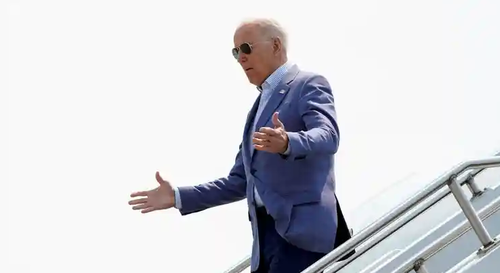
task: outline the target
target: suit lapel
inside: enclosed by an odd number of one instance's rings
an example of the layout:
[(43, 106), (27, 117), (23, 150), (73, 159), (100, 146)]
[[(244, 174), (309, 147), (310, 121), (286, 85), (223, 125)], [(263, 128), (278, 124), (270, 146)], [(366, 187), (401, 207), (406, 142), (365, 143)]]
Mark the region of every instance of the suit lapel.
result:
[(255, 126), (256, 130), (263, 126), (270, 120), (272, 116), (275, 111), (279, 106), (288, 93), (290, 88), (289, 84), (294, 80), (299, 71), (297, 66), (293, 65), (285, 75), (278, 86), (273, 90), (271, 96), (265, 106)]

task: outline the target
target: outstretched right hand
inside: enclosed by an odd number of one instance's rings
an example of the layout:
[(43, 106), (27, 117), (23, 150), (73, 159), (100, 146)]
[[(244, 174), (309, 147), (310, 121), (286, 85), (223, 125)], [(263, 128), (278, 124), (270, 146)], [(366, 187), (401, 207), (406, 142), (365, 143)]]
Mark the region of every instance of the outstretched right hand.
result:
[(160, 176), (159, 172), (156, 172), (156, 179), (159, 184), (157, 188), (151, 190), (135, 192), (129, 196), (133, 198), (138, 197), (144, 197), (128, 201), (129, 205), (133, 205), (132, 210), (141, 210), (142, 213), (148, 213), (156, 210), (169, 209), (175, 205), (175, 196), (173, 188), (169, 182), (165, 180)]

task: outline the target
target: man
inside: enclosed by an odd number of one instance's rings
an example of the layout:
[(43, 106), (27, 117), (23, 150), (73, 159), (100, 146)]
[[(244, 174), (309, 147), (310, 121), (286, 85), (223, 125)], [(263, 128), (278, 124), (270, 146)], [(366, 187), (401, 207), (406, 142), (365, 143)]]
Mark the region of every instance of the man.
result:
[(335, 195), (334, 156), (339, 146), (339, 133), (332, 91), (326, 79), (318, 74), (302, 71), (287, 60), (287, 37), (280, 24), (268, 19), (258, 19), (242, 23), (235, 31), (233, 55), (241, 65), (250, 82), (261, 92), (248, 115), (242, 142), (229, 176), (202, 185), (174, 188), (156, 172), (156, 178), (160, 186), (153, 190), (134, 193), (130, 197), (141, 197), (128, 203), (136, 210), (140, 210), (144, 213), (175, 207), (184, 215), (247, 198), (252, 231), (254, 236), (251, 265), (252, 273), (299, 273), (339, 245), (349, 239), (350, 235)]

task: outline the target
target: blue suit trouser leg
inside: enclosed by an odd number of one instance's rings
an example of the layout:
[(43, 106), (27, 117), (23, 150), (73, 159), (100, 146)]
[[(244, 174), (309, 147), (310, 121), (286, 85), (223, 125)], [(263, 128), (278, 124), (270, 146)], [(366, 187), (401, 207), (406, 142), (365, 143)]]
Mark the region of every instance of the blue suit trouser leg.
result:
[(311, 252), (297, 247), (289, 243), (276, 232), (275, 223), (272, 217), (266, 213), (264, 209), (259, 208), (257, 211), (257, 219), (259, 232), (260, 250), (260, 262), (258, 270), (253, 273), (299, 273), (320, 259), (327, 254), (321, 253)]

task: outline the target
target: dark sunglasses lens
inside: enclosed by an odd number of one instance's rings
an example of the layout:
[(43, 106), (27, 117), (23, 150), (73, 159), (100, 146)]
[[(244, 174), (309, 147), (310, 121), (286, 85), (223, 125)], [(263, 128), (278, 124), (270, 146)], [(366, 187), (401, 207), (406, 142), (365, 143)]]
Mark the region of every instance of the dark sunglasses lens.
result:
[(239, 55), (239, 51), (238, 48), (233, 48), (232, 51), (233, 57), (236, 59), (238, 59)]
[(240, 47), (241, 52), (243, 52), (245, 54), (251, 54), (252, 50), (251, 46), (247, 43), (243, 43)]

